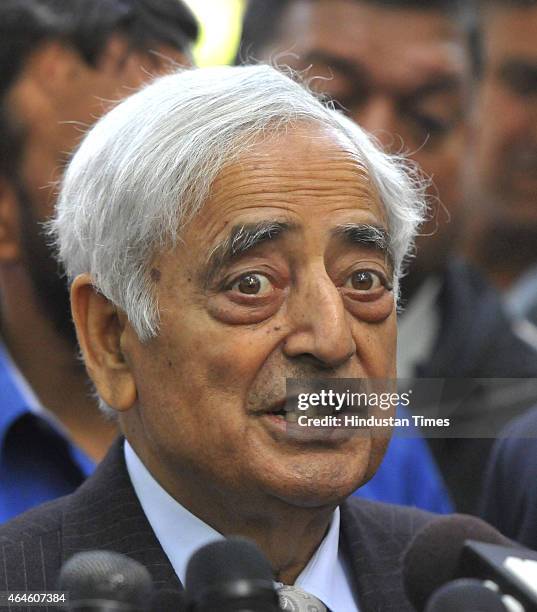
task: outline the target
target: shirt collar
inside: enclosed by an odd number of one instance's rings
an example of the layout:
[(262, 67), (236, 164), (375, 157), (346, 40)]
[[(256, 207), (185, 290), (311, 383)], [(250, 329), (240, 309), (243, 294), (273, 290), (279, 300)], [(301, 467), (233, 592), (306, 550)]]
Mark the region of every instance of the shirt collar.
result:
[(338, 557), (339, 549), (340, 515), (339, 506), (334, 512), (328, 531), (315, 553), (297, 579), (295, 585), (317, 597), (330, 609), (335, 610), (339, 609), (334, 600), (334, 594), (338, 590), (339, 572), (341, 568)]
[(415, 378), (416, 367), (430, 356), (439, 332), (441, 324), (437, 300), (441, 290), (441, 282), (439, 278), (433, 276), (424, 281), (406, 307), (402, 315), (398, 319), (397, 366), (398, 378)]
[[(124, 445), (126, 465), (133, 486), (145, 514), (155, 534), (181, 582), (185, 584), (186, 567), (191, 555), (200, 547), (215, 540), (222, 539), (222, 535), (190, 512), (166, 492), (152, 476), (126, 440)], [(315, 553), (295, 582), (297, 586), (319, 598), (332, 610), (344, 609), (337, 603), (340, 599), (337, 595), (341, 590), (341, 579), (350, 590), (345, 573), (343, 561), (339, 551), (340, 511), (338, 507), (333, 515), (328, 532)]]
[(165, 491), (153, 477), (131, 447), (126, 439), (124, 448), (127, 470), (133, 486), (144, 512), (154, 532), (179, 579), (184, 585), (185, 581), (187, 563), (194, 552), (202, 546), (216, 540), (223, 539), (222, 535), (191, 513)]

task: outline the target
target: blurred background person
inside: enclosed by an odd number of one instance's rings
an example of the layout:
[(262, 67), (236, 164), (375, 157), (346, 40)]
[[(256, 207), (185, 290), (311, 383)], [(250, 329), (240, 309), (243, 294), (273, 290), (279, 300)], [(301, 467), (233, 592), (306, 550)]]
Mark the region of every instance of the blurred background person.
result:
[(537, 408), (512, 421), (501, 434), (494, 447), (488, 467), (482, 504), (482, 517), (507, 536), (537, 551)]
[(55, 202), (56, 185), (65, 164), (86, 129), (115, 101), (129, 94), (145, 82), (179, 64), (191, 64), (191, 45), (197, 38), (198, 26), (191, 12), (178, 0), (68, 0), (4, 0), (0, 7), (0, 390), (0, 522), (40, 502), (74, 490), (104, 455), (116, 433), (116, 425), (103, 419), (90, 392), (85, 371), (77, 357), (76, 340), (70, 316), (68, 293), (42, 232), (42, 223), (49, 219)]
[[(470, 379), (537, 376), (537, 354), (513, 332), (497, 292), (473, 269), (455, 254), (462, 233), (465, 178), (468, 166), (470, 101), (473, 89), (472, 20), (466, 4), (447, 0), (251, 0), (247, 8), (239, 57), (244, 61), (255, 60), (274, 61), (308, 73), (312, 87), (330, 98), (363, 127), (376, 136), (387, 150), (409, 154), (431, 179), (431, 218), (417, 244), (417, 255), (402, 285), (404, 310), (399, 322), (398, 377)], [(459, 510), (475, 512), (491, 439), (446, 438), (429, 440)], [(489, 420), (504, 422), (536, 400), (535, 395), (501, 404), (489, 401), (483, 388), (476, 413), (474, 427)], [(454, 422), (468, 420), (468, 407), (461, 403), (450, 416)]]
[(466, 244), (468, 255), (504, 294), (509, 311), (517, 318), (528, 317), (537, 324), (537, 2), (533, 0), (489, 0), (480, 3), (479, 37), (482, 67), (479, 83), (475, 125), (477, 126), (472, 208)]

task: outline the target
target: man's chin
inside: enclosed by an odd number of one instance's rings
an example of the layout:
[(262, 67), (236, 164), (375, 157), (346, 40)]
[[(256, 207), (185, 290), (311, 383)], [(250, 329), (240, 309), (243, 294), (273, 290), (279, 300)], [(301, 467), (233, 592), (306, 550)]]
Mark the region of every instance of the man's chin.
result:
[(326, 486), (320, 485), (312, 487), (302, 487), (299, 489), (278, 495), (279, 499), (289, 506), (299, 509), (309, 509), (334, 508), (339, 505), (357, 489), (361, 486), (362, 482), (358, 482), (351, 485), (344, 485), (335, 487), (332, 485)]
[(278, 470), (274, 470), (269, 484), (272, 494), (289, 505), (299, 508), (306, 508), (335, 507), (371, 478), (374, 473), (368, 461), (357, 461), (358, 457), (353, 457), (353, 460), (337, 459), (332, 462), (326, 458), (321, 462), (317, 463), (313, 460), (298, 461), (292, 466), (283, 466)]

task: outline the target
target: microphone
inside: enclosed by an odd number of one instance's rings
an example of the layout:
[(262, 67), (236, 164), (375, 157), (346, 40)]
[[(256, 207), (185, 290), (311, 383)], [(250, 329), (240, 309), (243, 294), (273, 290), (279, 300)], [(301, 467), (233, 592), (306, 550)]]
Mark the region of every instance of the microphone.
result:
[[(440, 595), (439, 588), (455, 578), (478, 578), (483, 586), (495, 592), (508, 612), (537, 612), (537, 553), (516, 545), (482, 520), (465, 515), (454, 515), (433, 520), (417, 534), (405, 553), (403, 564), (403, 576), (407, 597), (418, 611), (428, 610), (427, 602), (431, 603), (436, 595)], [(462, 587), (457, 584), (445, 585), (449, 595)], [(459, 607), (460, 612), (474, 611), (473, 607), (465, 608)], [(428, 598), (434, 593), (433, 599)]]
[(59, 590), (69, 593), (68, 611), (76, 612), (147, 612), (152, 593), (152, 581), (146, 568), (136, 561), (118, 553), (97, 550), (77, 553), (65, 563), (61, 570), (59, 580)]
[(405, 553), (403, 561), (403, 578), (407, 597), (417, 610), (423, 611), (431, 594), (446, 583), (455, 578), (470, 577), (460, 575), (459, 570), (461, 555), (465, 541), (471, 539), (487, 543), (511, 546), (512, 542), (503, 536), (487, 523), (478, 518), (458, 514), (441, 517), (430, 522), (416, 534)]
[(450, 582), (438, 589), (430, 598), (424, 612), (462, 612), (466, 611), (477, 612), (508, 612), (499, 594), (485, 586), (481, 581), (474, 579), (459, 579)]
[(191, 557), (187, 567), (185, 585), (188, 612), (271, 612), (279, 612), (279, 601), (274, 584), (272, 569), (267, 559), (254, 543), (244, 538), (235, 537), (206, 544)]

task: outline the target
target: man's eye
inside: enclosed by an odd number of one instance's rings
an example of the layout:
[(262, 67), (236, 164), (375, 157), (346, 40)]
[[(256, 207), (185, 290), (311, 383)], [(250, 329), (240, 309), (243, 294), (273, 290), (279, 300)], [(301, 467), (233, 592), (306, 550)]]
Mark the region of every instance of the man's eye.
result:
[(523, 97), (535, 96), (537, 92), (537, 69), (533, 66), (511, 66), (509, 65), (504, 67), (500, 72), (500, 76), (505, 85), (516, 95)]
[(367, 91), (360, 89), (355, 89), (348, 95), (329, 98), (331, 99), (336, 109), (342, 111), (347, 116), (351, 117), (360, 111), (363, 107), (367, 99)]
[(364, 292), (377, 290), (383, 286), (387, 286), (387, 284), (381, 276), (373, 271), (365, 270), (359, 270), (352, 273), (345, 284), (345, 287), (358, 291)]
[(267, 295), (272, 289), (271, 283), (267, 277), (261, 274), (255, 273), (250, 273), (242, 275), (230, 284), (229, 289), (244, 295), (254, 295), (258, 296), (263, 295)]
[(414, 118), (417, 126), (421, 130), (431, 137), (442, 136), (449, 132), (453, 124), (448, 120), (426, 115), (420, 115), (416, 114)]

